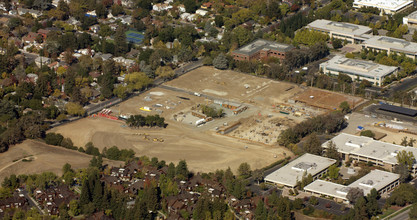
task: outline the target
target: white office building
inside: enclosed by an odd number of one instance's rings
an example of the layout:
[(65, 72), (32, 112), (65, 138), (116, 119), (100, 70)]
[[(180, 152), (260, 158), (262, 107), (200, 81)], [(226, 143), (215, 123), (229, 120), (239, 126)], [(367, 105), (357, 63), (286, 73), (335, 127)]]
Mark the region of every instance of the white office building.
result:
[(381, 16), (383, 13), (392, 15), (403, 11), (413, 6), (413, 1), (409, 0), (387, 0), (383, 1), (379, 0), (355, 0), (353, 3), (353, 8), (357, 8), (368, 7), (378, 8), (381, 12)]
[(337, 56), (327, 61), (320, 64), (320, 68), (324, 74), (337, 75), (341, 73), (345, 74), (351, 77), (353, 81), (356, 80), (367, 80), (375, 85), (380, 86), (386, 77), (398, 72), (398, 67), (381, 65), (381, 64), (374, 63), (371, 61), (367, 61), (354, 59), (350, 59), (342, 56)]

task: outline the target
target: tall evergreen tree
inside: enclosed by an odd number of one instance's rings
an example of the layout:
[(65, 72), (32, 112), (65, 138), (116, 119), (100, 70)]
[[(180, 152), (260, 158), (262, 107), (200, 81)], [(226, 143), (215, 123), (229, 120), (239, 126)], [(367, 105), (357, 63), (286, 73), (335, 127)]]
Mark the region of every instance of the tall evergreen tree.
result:
[(378, 205), (378, 203), (377, 201), (379, 196), (378, 193), (374, 187), (369, 194), (368, 194), (366, 198), (367, 202), (367, 204), (366, 204), (368, 212), (370, 216), (377, 216), (380, 212), (381, 211)]
[(89, 188), (88, 180), (86, 179), (85, 179), (82, 184), (80, 199), (80, 205), (84, 205), (89, 203), (90, 202), (91, 194)]
[(119, 56), (124, 54), (128, 52), (128, 45), (126, 39), (125, 30), (123, 26), (119, 26), (116, 30), (114, 39), (115, 45), (115, 55)]

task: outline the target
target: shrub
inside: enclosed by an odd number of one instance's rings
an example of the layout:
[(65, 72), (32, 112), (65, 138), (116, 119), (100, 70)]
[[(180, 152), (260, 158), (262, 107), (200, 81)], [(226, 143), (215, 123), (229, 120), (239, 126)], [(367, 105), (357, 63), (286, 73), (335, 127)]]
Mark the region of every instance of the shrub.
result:
[(310, 197), (309, 202), (311, 205), (318, 205), (318, 203), (319, 203), (317, 198), (315, 196), (311, 196), (313, 197)]
[(47, 133), (45, 137), (45, 141), (46, 143), (51, 145), (60, 146), (62, 141), (64, 138), (61, 134), (53, 133)]
[(375, 133), (374, 133), (370, 130), (363, 130), (365, 131), (361, 131), (360, 136), (364, 136), (368, 137), (373, 138), (375, 137)]
[(305, 215), (309, 215), (311, 214), (315, 211), (314, 207), (313, 207), (310, 205), (309, 205), (303, 210), (303, 214)]

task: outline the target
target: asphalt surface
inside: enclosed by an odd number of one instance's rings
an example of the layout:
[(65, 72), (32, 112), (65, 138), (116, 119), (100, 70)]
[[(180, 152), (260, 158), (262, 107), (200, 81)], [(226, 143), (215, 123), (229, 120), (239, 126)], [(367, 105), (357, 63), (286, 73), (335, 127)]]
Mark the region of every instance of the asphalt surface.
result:
[(410, 219), (409, 216), (410, 209), (407, 210), (393, 217), (389, 218), (389, 220), (406, 220)]
[(389, 93), (393, 94), (398, 91), (405, 91), (415, 86), (416, 86), (417, 82), (417, 77), (414, 77), (405, 79), (400, 83), (398, 83), (390, 88), (389, 90), (392, 91)]
[(23, 190), (19, 193), (22, 193), (28, 201), (29, 205), (32, 207), (36, 207), (41, 214), (45, 215), (44, 211), (43, 211), (39, 205), (33, 198), (29, 196), (27, 191), (26, 190), (26, 189)]
[(383, 118), (385, 119), (392, 120), (395, 118), (400, 119), (398, 120), (416, 123), (417, 121), (415, 118), (409, 116), (393, 113), (381, 110), (379, 110), (379, 104), (372, 104), (364, 109), (363, 111), (368, 114), (373, 115), (374, 115), (379, 118)]

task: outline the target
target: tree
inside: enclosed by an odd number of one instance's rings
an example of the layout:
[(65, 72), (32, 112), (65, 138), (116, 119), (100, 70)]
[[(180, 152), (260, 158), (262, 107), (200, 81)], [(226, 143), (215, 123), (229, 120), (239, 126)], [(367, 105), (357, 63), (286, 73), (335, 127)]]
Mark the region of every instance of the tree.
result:
[(326, 153), (326, 157), (334, 159), (338, 161), (339, 161), (340, 157), (340, 155), (338, 151), (337, 150), (336, 145), (333, 141), (329, 141), (327, 145)]
[(180, 160), (177, 166), (176, 167), (176, 175), (179, 179), (183, 179), (184, 180), (188, 179), (189, 171), (188, 172), (187, 164), (185, 160)]
[(354, 207), (354, 218), (352, 219), (368, 219), (369, 215), (366, 204), (366, 201), (364, 197), (362, 196), (358, 198)]
[(176, 173), (175, 166), (172, 162), (168, 165), (167, 177), (170, 179), (173, 179), (175, 176), (175, 171)]
[[(221, 15), (216, 15), (215, 20), (215, 25), (218, 27), (222, 27), (224, 25), (223, 16)], [(417, 40), (417, 37), (416, 38)]]
[(83, 116), (85, 114), (85, 110), (81, 105), (77, 103), (70, 102), (65, 105), (65, 108), (68, 113), (68, 114), (76, 116)]
[(339, 175), (339, 168), (335, 165), (334, 164), (330, 166), (328, 172), (329, 179), (330, 178), (334, 180), (338, 179)]
[(317, 155), (321, 155), (323, 150), (321, 146), (321, 143), (316, 134), (317, 133), (312, 133), (307, 139), (303, 145), (303, 149), (308, 153), (314, 154)]
[(346, 196), (346, 197), (351, 203), (355, 203), (359, 200), (357, 199), (363, 198), (364, 194), (363, 190), (357, 187), (353, 187), (355, 188), (350, 188)]
[(407, 183), (403, 183), (398, 187), (391, 193), (391, 197), (387, 199), (386, 204), (391, 205), (405, 206), (407, 204), (411, 204), (417, 202), (417, 190), (414, 186)]
[(79, 216), (77, 215), (81, 214), (80, 205), (79, 207), (79, 202), (76, 200), (71, 200), (69, 204), (70, 208), (70, 210), (73, 216)]
[(155, 72), (156, 75), (164, 79), (170, 79), (174, 77), (175, 75), (175, 73), (173, 69), (169, 66), (161, 66), (157, 68)]
[(186, 12), (191, 13), (191, 14), (195, 13), (195, 12), (197, 8), (196, 1), (194, 0), (184, 0), (184, 2), (183, 2)]
[(61, 145), (61, 143), (64, 137), (60, 134), (53, 133), (49, 133), (47, 134), (46, 134), (45, 138), (45, 142), (48, 144), (57, 146)]
[(249, 164), (245, 162), (239, 165), (238, 172), (240, 177), (244, 179), (248, 178), (251, 174), (251, 169)]
[(351, 111), (349, 103), (346, 101), (342, 102), (341, 102), (339, 106), (339, 108), (342, 112), (346, 114), (346, 113), (350, 113)]
[(113, 4), (111, 7), (111, 12), (113, 16), (117, 16), (121, 14), (124, 14), (124, 10), (123, 7), (118, 4)]
[(378, 205), (378, 201), (377, 200), (379, 199), (379, 195), (375, 188), (374, 187), (366, 197), (367, 204), (366, 202), (367, 209), (367, 213), (368, 212), (370, 216), (377, 216), (381, 211)]
[(228, 61), (226, 57), (223, 53), (220, 53), (215, 59), (214, 57), (213, 63), (214, 67), (218, 69), (222, 69), (223, 70), (228, 68)]
[(148, 77), (144, 72), (132, 72), (134, 73), (127, 74), (125, 78), (125, 82), (127, 83), (127, 88), (132, 91), (141, 90), (147, 87), (152, 84), (153, 80)]
[(412, 152), (411, 151), (407, 151), (403, 150), (399, 152), (398, 152), (397, 156), (397, 160), (398, 164), (405, 164), (408, 168), (410, 170), (412, 168), (415, 158)]
[(402, 163), (401, 163), (396, 166), (395, 165), (394, 172), (400, 175), (400, 182), (402, 183), (409, 179), (410, 175), (410, 172), (406, 164)]
[(332, 45), (334, 49), (338, 49), (343, 47), (342, 40), (337, 38), (332, 38)]
[(255, 219), (258, 220), (267, 220), (268, 214), (268, 212), (263, 201), (264, 200), (260, 200), (257, 205), (255, 211)]
[(363, 130), (365, 131), (361, 131), (360, 136), (364, 136), (368, 137), (373, 138), (375, 137), (375, 133), (374, 133), (370, 130)]
[(309, 203), (312, 205), (317, 205), (319, 203), (316, 197), (315, 196), (311, 196), (309, 200)]
[(115, 55), (119, 56), (122, 55), (126, 54), (128, 51), (128, 45), (126, 39), (125, 30), (122, 25), (117, 27), (114, 38), (115, 46)]

